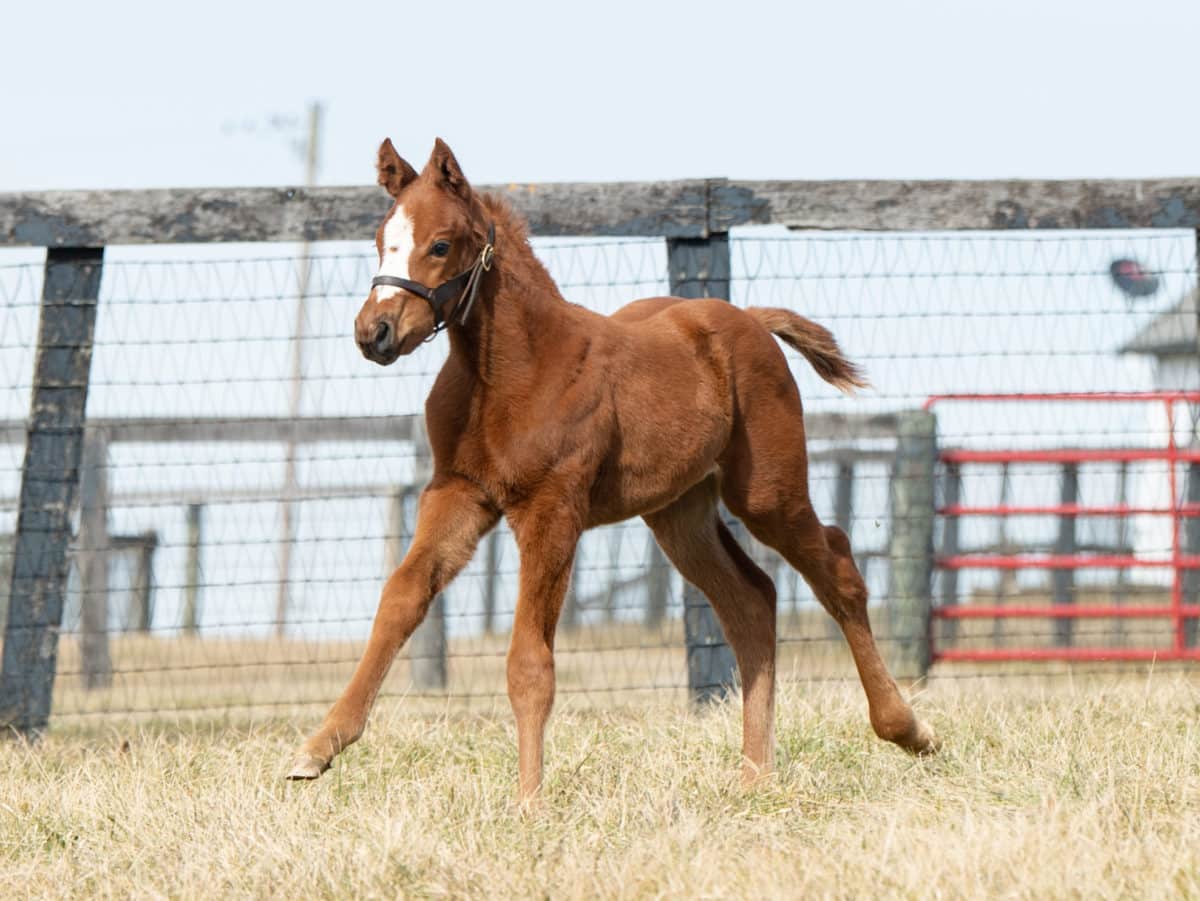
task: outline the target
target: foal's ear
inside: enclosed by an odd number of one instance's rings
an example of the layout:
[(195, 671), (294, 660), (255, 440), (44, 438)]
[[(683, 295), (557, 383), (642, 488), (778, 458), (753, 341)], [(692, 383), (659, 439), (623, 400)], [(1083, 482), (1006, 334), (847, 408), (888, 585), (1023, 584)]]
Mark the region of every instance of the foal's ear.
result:
[(417, 177), (415, 170), (404, 160), (398, 154), (389, 138), (385, 138), (379, 148), (377, 160), (377, 181), (393, 198), (397, 198), (403, 188)]
[(441, 138), (437, 138), (430, 158), (426, 168), (434, 173), (447, 188), (465, 199), (469, 197), (470, 187), (453, 153), (449, 147)]

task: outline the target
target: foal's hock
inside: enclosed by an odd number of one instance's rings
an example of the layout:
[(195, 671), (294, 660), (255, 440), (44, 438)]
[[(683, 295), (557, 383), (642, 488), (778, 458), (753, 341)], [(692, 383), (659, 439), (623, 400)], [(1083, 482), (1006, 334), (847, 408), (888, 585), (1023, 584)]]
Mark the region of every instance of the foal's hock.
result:
[(520, 797), (530, 799), (541, 785), (544, 731), (555, 693), (553, 639), (577, 543), (585, 528), (642, 516), (670, 561), (711, 601), (738, 662), (743, 694), (743, 776), (748, 782), (772, 770), (776, 639), (775, 585), (738, 545), (717, 514), (718, 500), (800, 572), (845, 634), (867, 696), (876, 734), (918, 755), (936, 750), (936, 738), (903, 698), (876, 648), (867, 614), (867, 593), (844, 532), (817, 519), (808, 494), (804, 425), (799, 392), (773, 334), (804, 355), (821, 377), (846, 392), (866, 384), (827, 330), (787, 309), (739, 309), (723, 301), (661, 297), (635, 301), (608, 318), (565, 301), (529, 245), (525, 225), (503, 200), (473, 191), (449, 148), (439, 139), (419, 175), (385, 139), (378, 153), (378, 180), (395, 201), (375, 235), (381, 265), (354, 327), (364, 357), (387, 366), (444, 328), (451, 349), (426, 402), (426, 420), (434, 463), (433, 477), (421, 496), (417, 527), (406, 557), (385, 584), (368, 645), (345, 691), (295, 757), (289, 778), (314, 779), (363, 731), (369, 711), (391, 663), (436, 596), (469, 561), (480, 539), (505, 516), (520, 549), (519, 590), (507, 663), (508, 691), (518, 727)]

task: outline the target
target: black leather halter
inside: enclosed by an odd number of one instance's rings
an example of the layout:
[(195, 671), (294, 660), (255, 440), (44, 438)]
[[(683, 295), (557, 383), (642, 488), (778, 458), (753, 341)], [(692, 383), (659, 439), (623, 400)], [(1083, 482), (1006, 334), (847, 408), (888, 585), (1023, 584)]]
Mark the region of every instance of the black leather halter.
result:
[(435, 327), (430, 338), (446, 328), (449, 318), (443, 315), (443, 308), (450, 299), (459, 298), (452, 313), (457, 313), (461, 306), (462, 310), (459, 322), (464, 324), (474, 302), (483, 273), (490, 270), (494, 255), (495, 232), (493, 223), (488, 226), (486, 242), (472, 267), (432, 289), (418, 282), (396, 276), (378, 275), (371, 282), (371, 288), (383, 286), (400, 288), (421, 297), (428, 303), (434, 315)]

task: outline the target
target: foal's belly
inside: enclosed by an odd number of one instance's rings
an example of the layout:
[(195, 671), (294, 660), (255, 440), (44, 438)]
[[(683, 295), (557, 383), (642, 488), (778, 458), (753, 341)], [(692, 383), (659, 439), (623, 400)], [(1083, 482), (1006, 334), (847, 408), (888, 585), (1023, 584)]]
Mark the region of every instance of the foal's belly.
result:
[(613, 449), (600, 468), (590, 494), (589, 528), (650, 513), (663, 508), (713, 471), (718, 457), (728, 442), (730, 430), (729, 420), (722, 410), (670, 403), (653, 408), (656, 415), (641, 418), (636, 422), (624, 420)]
[(714, 464), (704, 469), (698, 468), (685, 477), (654, 485), (613, 484), (609, 482), (598, 483), (593, 491), (586, 528), (591, 528), (619, 522), (638, 516), (643, 516), (665, 508), (713, 471)]

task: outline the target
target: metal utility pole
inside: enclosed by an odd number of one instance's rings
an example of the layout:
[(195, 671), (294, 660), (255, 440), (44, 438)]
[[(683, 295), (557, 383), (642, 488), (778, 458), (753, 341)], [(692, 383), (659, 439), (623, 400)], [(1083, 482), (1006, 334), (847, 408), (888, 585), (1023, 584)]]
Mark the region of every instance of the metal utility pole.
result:
[[(282, 533), (279, 554), (279, 572), (275, 622), (276, 634), (282, 637), (286, 632), (290, 599), (290, 577), (292, 554), (296, 531), (295, 498), (298, 493), (297, 476), (297, 443), (293, 432), (287, 440), (281, 516)], [(303, 382), (303, 353), (306, 316), (306, 300), (309, 288), (310, 272), (310, 244), (306, 241), (300, 245), (296, 311), (293, 333), (290, 377), (289, 420), (294, 424), (300, 414)], [(322, 122), (322, 105), (316, 101), (309, 103), (307, 137), (305, 145), (305, 188), (315, 185), (319, 159), (319, 147)]]

